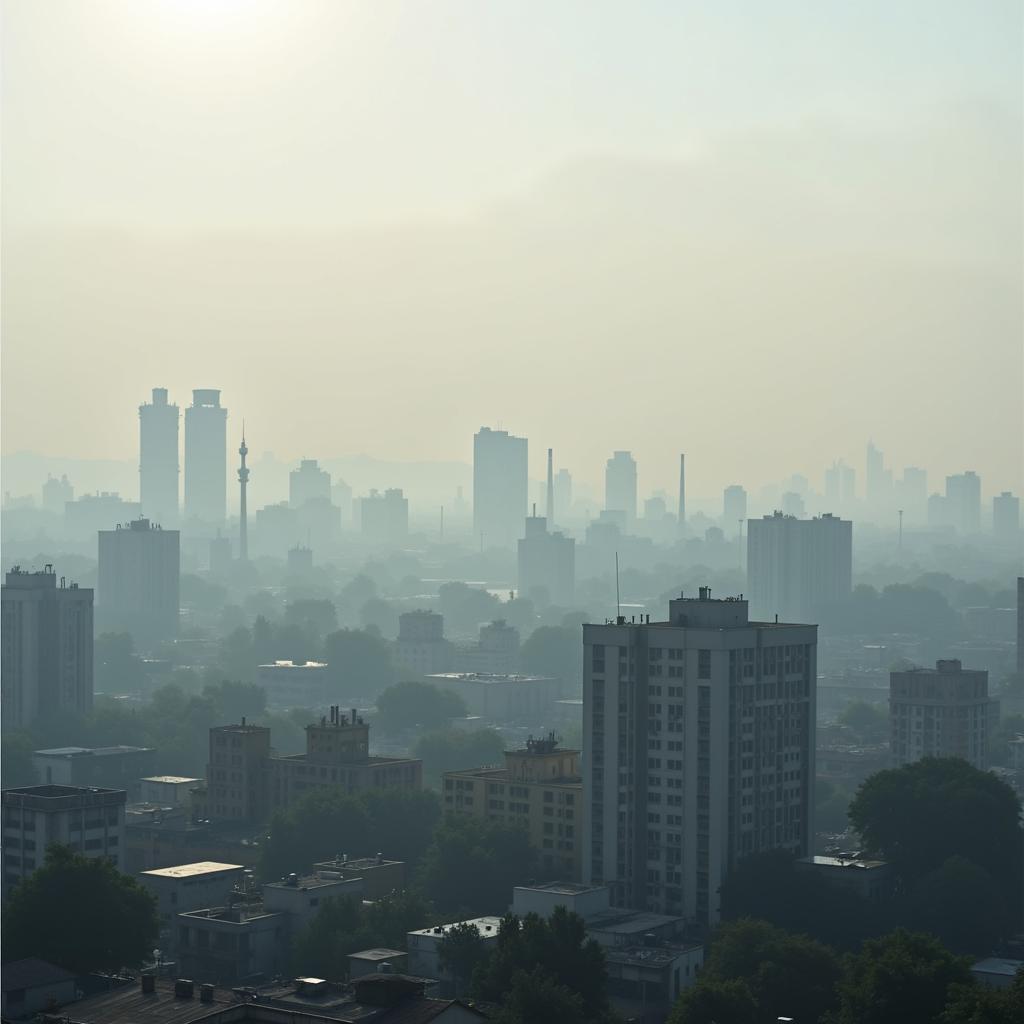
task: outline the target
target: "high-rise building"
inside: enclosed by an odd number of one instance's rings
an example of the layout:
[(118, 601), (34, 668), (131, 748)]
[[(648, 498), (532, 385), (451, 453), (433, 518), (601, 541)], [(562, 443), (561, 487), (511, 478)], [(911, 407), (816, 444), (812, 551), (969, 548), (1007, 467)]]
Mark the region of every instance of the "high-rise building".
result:
[(730, 485), (723, 490), (723, 520), (726, 532), (730, 535), (734, 527), (741, 532), (740, 523), (747, 519), (747, 502), (748, 498), (746, 490), (741, 485)]
[(129, 632), (134, 639), (137, 649), (146, 650), (161, 641), (173, 640), (178, 636), (180, 593), (180, 533), (176, 530), (165, 530), (145, 519), (138, 519), (112, 530), (99, 531), (96, 606), (97, 623), (101, 632)]
[(427, 610), (416, 610), (399, 614), (399, 633), (394, 645), (395, 660), (400, 671), (418, 679), (434, 673), (449, 671), (452, 667), (454, 655), (453, 646), (444, 636), (444, 620), (441, 614)]
[(959, 532), (965, 534), (976, 534), (980, 532), (980, 520), (981, 502), (980, 479), (974, 471), (967, 471), (961, 474), (946, 476), (946, 513), (950, 524)]
[(637, 512), (637, 465), (629, 451), (616, 451), (606, 464), (605, 481), (605, 510), (624, 512), (628, 529), (635, 521)]
[(988, 695), (988, 672), (963, 669), (960, 660), (939, 660), (934, 669), (916, 667), (890, 673), (890, 711), (891, 733), (890, 751), (893, 765), (898, 766), (916, 761), (924, 757), (956, 757), (967, 761), (979, 769), (987, 771), (989, 726), (994, 709)]
[(383, 494), (372, 488), (368, 496), (358, 499), (361, 532), (365, 539), (371, 542), (387, 544), (402, 544), (408, 536), (408, 501), (401, 488), (388, 488)]
[(997, 542), (1010, 546), (1018, 545), (1020, 541), (1020, 499), (1007, 490), (993, 498), (992, 518), (993, 535)]
[(93, 590), (66, 584), (64, 576), (59, 580), (50, 564), (40, 572), (23, 571), (16, 565), (7, 575), (2, 590), (2, 626), (0, 630), (2, 714), (5, 729), (28, 728), (39, 715), (60, 711), (83, 714), (91, 710), (93, 697)]
[(518, 581), (520, 594), (529, 597), (535, 590), (542, 590), (546, 592), (551, 603), (565, 607), (573, 603), (575, 587), (575, 540), (559, 532), (548, 532), (546, 518), (534, 515), (525, 519), (525, 536), (518, 541)]
[(898, 507), (903, 510), (907, 521), (922, 524), (927, 521), (928, 507), (927, 471), (917, 467), (905, 467), (902, 478), (896, 488), (896, 497)]
[(331, 501), (340, 511), (340, 521), (351, 522), (353, 515), (353, 490), (344, 480), (339, 478), (334, 483), (331, 489)]
[(573, 498), (572, 478), (568, 469), (562, 468), (556, 472), (553, 485), (555, 506), (563, 522), (569, 516)]
[(847, 465), (842, 459), (824, 471), (824, 485), (825, 499), (833, 508), (842, 509), (849, 508), (855, 497), (855, 469)]
[(74, 500), (74, 490), (65, 473), (59, 480), (49, 475), (42, 488), (42, 507), (46, 510), (59, 515), (64, 515), (66, 505)]
[(748, 521), (747, 548), (748, 581), (752, 611), (757, 618), (770, 619), (776, 615), (784, 622), (816, 622), (824, 607), (849, 596), (852, 582), (852, 523), (829, 514), (804, 520), (778, 512)]
[(866, 463), (865, 488), (865, 497), (868, 505), (874, 514), (884, 514), (888, 509), (891, 503), (892, 491), (892, 470), (885, 467), (883, 453), (876, 448), (872, 441), (867, 444)]
[(289, 473), (289, 502), (292, 507), (299, 508), (307, 502), (316, 499), (331, 500), (331, 479), (329, 473), (321, 469), (316, 459), (302, 459), (298, 468)]
[(140, 507), (150, 520), (169, 528), (177, 527), (179, 514), (179, 407), (168, 402), (167, 388), (153, 388), (151, 402), (139, 405), (140, 437)]
[(222, 525), (226, 517), (227, 479), (227, 451), (226, 428), (227, 410), (220, 405), (220, 391), (216, 389), (193, 389), (193, 403), (185, 410), (185, 475), (184, 506), (185, 518), (216, 526)]
[(785, 848), (802, 857), (811, 853), (813, 830), (816, 626), (750, 621), (744, 599), (713, 600), (707, 587), (695, 598), (671, 600), (667, 621), (584, 624), (584, 807), (583, 882), (611, 887), (615, 905), (684, 916), (700, 924), (715, 924), (720, 914), (718, 891), (725, 877), (741, 858), (766, 850)]
[(528, 511), (528, 440), (503, 431), (482, 427), (474, 437), (473, 492), (474, 535), (477, 543), (485, 547), (513, 547), (518, 539), (522, 522)]

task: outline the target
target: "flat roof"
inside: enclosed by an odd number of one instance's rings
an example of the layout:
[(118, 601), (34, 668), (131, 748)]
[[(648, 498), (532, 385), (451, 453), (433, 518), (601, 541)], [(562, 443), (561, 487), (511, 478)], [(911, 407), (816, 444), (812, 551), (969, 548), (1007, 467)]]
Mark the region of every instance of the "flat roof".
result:
[(74, 757), (86, 755), (99, 756), (108, 756), (112, 755), (153, 751), (155, 748), (142, 747), (125, 745), (116, 745), (96, 748), (86, 748), (73, 746), (56, 748), (40, 749), (32, 752), (37, 756), (60, 757)]
[(328, 663), (313, 661), (308, 661), (299, 663), (289, 660), (278, 660), (276, 661), (262, 664), (257, 667), (260, 669), (292, 668), (299, 669), (322, 669), (328, 667)]
[(417, 930), (410, 932), (409, 935), (418, 935), (428, 937), (441, 938), (451, 929), (460, 925), (469, 925), (475, 927), (482, 937), (496, 936), (502, 919), (495, 916), (486, 916), (473, 919), (453, 922)]
[(607, 888), (603, 886), (596, 886), (578, 883), (556, 881), (545, 885), (527, 886), (515, 886), (516, 890), (545, 892), (569, 895), (576, 895), (588, 892), (597, 892)]
[(974, 972), (1014, 977), (1024, 965), (1024, 960), (992, 957), (978, 961), (969, 968)]
[(634, 965), (645, 965), (659, 967), (667, 966), (678, 957), (701, 948), (701, 943), (691, 944), (668, 944), (653, 946), (618, 946), (604, 949), (607, 962)]
[(139, 872), (143, 875), (170, 878), (184, 878), (229, 871), (239, 871), (244, 870), (244, 865), (232, 864), (208, 861), (193, 863)]
[(408, 955), (405, 951), (383, 948), (372, 948), (348, 954), (349, 958), (356, 958), (373, 961), (382, 960), (386, 960), (395, 957), (403, 957)]
[(500, 683), (553, 682), (554, 678), (534, 675), (505, 674), (478, 672), (442, 672), (429, 674), (426, 678), (432, 678), (459, 681), (485, 683), (489, 684)]
[(172, 775), (163, 775), (161, 776), (142, 777), (141, 781), (169, 784), (200, 783), (206, 781), (200, 778), (176, 776)]
[(294, 884), (286, 878), (264, 883), (265, 888), (286, 889), (294, 889), (298, 891), (313, 889), (326, 886), (354, 886), (354, 883), (359, 882), (360, 878), (330, 877), (324, 877), (319, 874), (298, 876)]
[(675, 915), (664, 915), (643, 911), (621, 911), (613, 908), (606, 913), (587, 919), (586, 926), (588, 931), (598, 931), (628, 933), (646, 931), (676, 922), (682, 922), (685, 918)]
[(843, 857), (815, 855), (810, 857), (800, 858), (798, 862), (810, 865), (843, 868), (849, 868), (865, 870), (887, 867), (887, 862), (883, 860), (877, 860), (855, 857)]

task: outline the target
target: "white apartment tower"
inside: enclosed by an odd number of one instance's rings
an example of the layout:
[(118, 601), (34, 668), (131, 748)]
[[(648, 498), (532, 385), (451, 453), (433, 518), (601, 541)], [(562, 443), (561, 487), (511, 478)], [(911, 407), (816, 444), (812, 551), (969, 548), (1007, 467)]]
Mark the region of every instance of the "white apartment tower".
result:
[(747, 601), (741, 598), (713, 599), (703, 586), (698, 597), (671, 600), (667, 622), (618, 621), (584, 625), (584, 793), (586, 842), (583, 849), (583, 882), (611, 887), (616, 905), (684, 916), (700, 924), (714, 924), (719, 918), (718, 887), (743, 856), (781, 847), (802, 856), (811, 853), (813, 822), (815, 698), (817, 626), (749, 621)]
[(185, 518), (216, 526), (222, 525), (226, 517), (227, 491), (227, 451), (226, 428), (227, 411), (220, 403), (220, 391), (216, 389), (193, 389), (193, 403), (185, 410), (185, 472), (184, 505)]
[(140, 435), (140, 506), (146, 516), (165, 527), (172, 528), (177, 525), (179, 514), (179, 407), (168, 402), (167, 388), (153, 388), (151, 402), (139, 405)]

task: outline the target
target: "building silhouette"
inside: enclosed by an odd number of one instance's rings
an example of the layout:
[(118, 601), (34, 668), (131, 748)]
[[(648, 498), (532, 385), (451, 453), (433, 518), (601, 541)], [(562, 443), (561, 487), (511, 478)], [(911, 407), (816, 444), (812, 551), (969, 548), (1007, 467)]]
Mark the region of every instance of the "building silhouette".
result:
[(741, 532), (741, 522), (747, 519), (747, 492), (742, 486), (733, 484), (725, 488), (723, 492), (723, 521), (726, 533), (731, 535), (734, 527)]
[(714, 600), (703, 586), (698, 597), (671, 600), (666, 622), (618, 620), (584, 626), (584, 804), (583, 883), (611, 886), (614, 905), (685, 917), (701, 925), (713, 925), (719, 919), (719, 886), (744, 856), (782, 848), (803, 857), (812, 851), (817, 626), (750, 621), (746, 599)]
[(686, 522), (686, 503), (685, 474), (685, 454), (680, 454), (679, 486), (678, 491), (678, 502), (677, 515), (680, 532), (684, 531)]
[(482, 427), (474, 437), (473, 490), (474, 533), (476, 542), (484, 547), (513, 547), (518, 539), (522, 521), (528, 511), (528, 440), (503, 431)]
[(389, 488), (382, 493), (372, 488), (369, 495), (358, 499), (361, 532), (366, 541), (391, 545), (404, 543), (408, 536), (408, 501), (401, 488)]
[(885, 467), (883, 454), (873, 443), (869, 441), (866, 452), (865, 497), (868, 505), (874, 514), (885, 514), (891, 502), (892, 492), (892, 470)]
[(625, 523), (627, 530), (635, 522), (637, 513), (637, 470), (636, 463), (629, 451), (616, 451), (606, 464), (605, 479), (605, 510), (625, 513)]
[(180, 594), (180, 535), (178, 530), (165, 530), (144, 518), (98, 533), (98, 568), (96, 602), (96, 617), (100, 632), (129, 632), (132, 636), (138, 649), (151, 650), (157, 643), (176, 639), (178, 635)]
[(149, 519), (169, 528), (177, 527), (179, 515), (179, 407), (168, 402), (167, 388), (153, 388), (151, 402), (139, 405), (140, 439), (140, 505), (143, 512)]
[(240, 462), (238, 470), (239, 492), (239, 559), (243, 562), (248, 561), (248, 526), (247, 503), (247, 488), (250, 475), (250, 471), (246, 464), (248, 450), (243, 427), (243, 433), (239, 450)]
[(890, 673), (890, 715), (891, 731), (890, 752), (893, 765), (898, 766), (916, 761), (924, 757), (956, 757), (967, 761), (980, 770), (988, 770), (989, 725), (998, 721), (998, 708), (990, 701), (988, 693), (988, 675), (986, 671), (964, 670), (959, 659), (938, 660), (934, 669), (916, 667)]
[(847, 465), (843, 460), (839, 460), (826, 470), (824, 476), (824, 489), (825, 499), (831, 507), (845, 510), (849, 509), (855, 499), (855, 469)]
[(65, 473), (59, 480), (49, 475), (42, 488), (42, 507), (46, 510), (59, 515), (64, 515), (66, 504), (74, 500), (74, 490)]
[(945, 510), (948, 524), (953, 526), (959, 534), (976, 534), (980, 532), (981, 490), (979, 477), (972, 471), (968, 471), (946, 477)]
[(565, 607), (572, 605), (575, 589), (575, 540), (559, 532), (548, 532), (548, 518), (534, 515), (525, 519), (525, 536), (518, 541), (518, 583), (520, 595), (528, 597), (539, 589), (546, 592), (551, 603)]
[(193, 402), (185, 411), (185, 470), (184, 511), (186, 519), (219, 527), (226, 519), (227, 475), (227, 445), (226, 428), (227, 410), (220, 405), (220, 391), (216, 389), (194, 389)]
[(792, 622), (816, 622), (825, 607), (849, 596), (852, 582), (852, 523), (829, 514), (811, 519), (800, 519), (778, 512), (748, 521), (747, 546), (748, 582), (752, 614), (759, 619), (770, 619), (777, 615), (780, 620)]
[(302, 459), (297, 469), (291, 471), (289, 475), (289, 504), (295, 508), (299, 508), (307, 502), (318, 499), (330, 501), (332, 494), (330, 474), (319, 467), (316, 459)]
[(1005, 491), (993, 498), (992, 521), (994, 538), (1000, 543), (1011, 547), (1020, 543), (1020, 499), (1008, 491)]
[(64, 526), (68, 534), (78, 537), (93, 537), (99, 530), (108, 528), (111, 523), (124, 522), (139, 518), (141, 514), (141, 507), (139, 503), (126, 501), (116, 492), (97, 492), (93, 494), (83, 494), (77, 499), (66, 503), (64, 511)]
[(25, 571), (17, 566), (7, 573), (2, 590), (2, 615), (0, 681), (4, 729), (28, 728), (39, 716), (60, 711), (84, 714), (91, 709), (93, 697), (93, 591), (57, 578), (52, 566), (48, 564), (42, 572)]
[(444, 620), (440, 613), (427, 610), (415, 610), (399, 614), (399, 632), (394, 647), (395, 662), (403, 673), (411, 673), (412, 677), (418, 679), (435, 673), (448, 671), (453, 667), (454, 651), (453, 645), (444, 636)]

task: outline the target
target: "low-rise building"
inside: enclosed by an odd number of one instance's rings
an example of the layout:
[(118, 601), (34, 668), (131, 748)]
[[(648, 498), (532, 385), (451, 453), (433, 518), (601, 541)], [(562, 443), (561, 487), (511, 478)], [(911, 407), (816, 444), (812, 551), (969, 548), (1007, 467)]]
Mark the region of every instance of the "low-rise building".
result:
[(418, 679), (437, 673), (451, 670), (453, 666), (454, 647), (444, 636), (444, 620), (441, 614), (426, 610), (415, 610), (403, 613), (399, 617), (399, 633), (394, 645), (395, 662), (403, 676)]
[(266, 690), (268, 704), (277, 707), (315, 707), (324, 705), (330, 700), (331, 686), (329, 667), (325, 662), (279, 660), (258, 666), (255, 682)]
[(192, 791), (204, 785), (204, 780), (198, 778), (168, 775), (146, 777), (140, 780), (139, 802), (168, 807), (190, 807), (192, 799)]
[(484, 767), (444, 773), (443, 780), (445, 812), (476, 816), (525, 826), (546, 871), (555, 871), (575, 879), (580, 877), (583, 835), (580, 818), (582, 807), (582, 781), (579, 765), (579, 751), (560, 749), (553, 734), (544, 739), (529, 739), (524, 749), (505, 752), (505, 767)]
[(53, 1011), (76, 999), (76, 978), (71, 972), (38, 958), (28, 958), (4, 964), (2, 968), (2, 1001), (0, 1005), (0, 1015), (4, 1021), (35, 1017), (40, 1012)]
[(407, 969), (408, 955), (405, 951), (396, 950), (385, 948), (374, 948), (356, 952), (348, 955), (348, 976), (351, 981), (364, 976), (382, 973), (405, 973)]
[(477, 643), (460, 646), (455, 650), (454, 669), (458, 673), (511, 676), (518, 672), (520, 641), (519, 631), (502, 619), (480, 626)]
[(3, 822), (3, 886), (5, 891), (42, 865), (46, 849), (52, 843), (63, 844), (88, 857), (107, 857), (116, 865), (120, 865), (124, 845), (126, 793), (122, 790), (51, 785), (9, 788), (2, 792)]
[(635, 946), (619, 946), (606, 951), (609, 1002), (612, 1008), (625, 1018), (640, 1024), (661, 1024), (667, 1017), (683, 990), (693, 985), (703, 964), (704, 950), (700, 943), (655, 943)]
[(442, 689), (456, 693), (463, 699), (469, 713), (496, 724), (520, 723), (545, 726), (553, 715), (553, 702), (558, 695), (555, 682), (551, 677), (511, 674), (493, 674), (481, 672), (454, 672), (450, 673), (437, 673), (427, 677), (427, 681)]
[(384, 859), (381, 853), (375, 857), (350, 858), (343, 854), (333, 860), (315, 863), (313, 869), (324, 877), (330, 877), (334, 874), (345, 879), (361, 879), (363, 886), (363, 899), (375, 901), (405, 888), (406, 870), (405, 862)]
[(466, 925), (476, 928), (480, 936), (484, 949), (489, 950), (496, 946), (501, 919), (495, 916), (485, 916), (464, 921), (454, 922), (409, 932), (407, 936), (408, 968), (412, 974), (421, 977), (438, 979), (446, 983), (451, 983), (455, 980), (440, 964), (439, 950), (442, 942), (449, 931), (461, 925)]
[(277, 882), (265, 883), (262, 888), (264, 906), (268, 911), (285, 913), (288, 917), (290, 933), (293, 934), (307, 925), (316, 915), (323, 904), (330, 899), (349, 898), (361, 902), (364, 896), (364, 885), (361, 877), (345, 878), (332, 871), (315, 871), (309, 875), (292, 874)]
[(856, 855), (820, 856), (816, 855), (798, 859), (796, 863), (799, 870), (815, 874), (832, 884), (848, 888), (863, 900), (877, 900), (883, 898), (891, 893), (893, 882), (892, 872), (889, 864), (883, 860), (867, 859)]
[(67, 747), (36, 750), (32, 754), (32, 765), (40, 784), (124, 789), (133, 797), (138, 794), (140, 778), (151, 771), (156, 757), (156, 749), (143, 747), (119, 745), (99, 748)]

